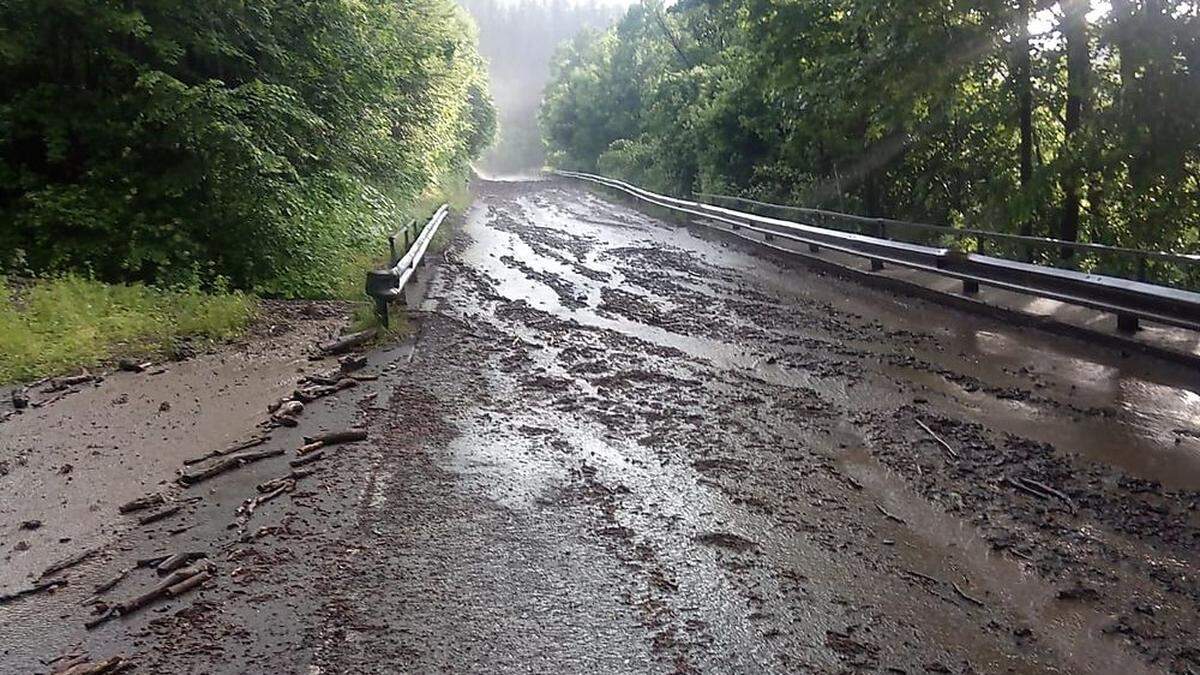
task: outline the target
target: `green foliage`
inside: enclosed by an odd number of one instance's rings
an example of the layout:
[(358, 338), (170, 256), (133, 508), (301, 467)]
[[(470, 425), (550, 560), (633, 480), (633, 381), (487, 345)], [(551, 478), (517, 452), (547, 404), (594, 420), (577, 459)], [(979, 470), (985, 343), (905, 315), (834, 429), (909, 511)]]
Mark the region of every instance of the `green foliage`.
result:
[(1064, 126), (1068, 84), (1064, 42), (1058, 27), (1031, 41), (1032, 176), (1022, 181), (1018, 73), (1020, 8), (1044, 4), (1020, 0), (733, 0), (680, 0), (669, 6), (652, 0), (635, 5), (610, 31), (582, 35), (559, 50), (540, 116), (552, 163), (564, 168), (600, 171), (671, 193), (711, 192), (904, 219), (1058, 236), (1066, 184), (1082, 186), (1081, 239), (1119, 245), (1195, 251), (1200, 243), (1200, 97), (1200, 10), (1183, 3), (1171, 10), (1157, 0), (1117, 0), (1087, 28), (1089, 81), (1081, 130), (1068, 138)]
[(0, 4), (0, 269), (39, 273), (83, 269), (100, 279), (172, 283), (229, 279), (236, 287), (276, 296), (321, 296), (336, 292), (346, 263), (379, 243), (412, 203), (448, 173), (462, 173), (491, 140), (496, 124), (472, 24), (449, 0), (335, 0), (297, 3), (284, 0), (132, 0), (123, 3), (74, 0), (9, 0)]
[(239, 332), (254, 315), (254, 300), (239, 292), (201, 292), (195, 289), (164, 290), (137, 284), (106, 284), (76, 275), (35, 282), (18, 293), (0, 292), (0, 383), (60, 374), (79, 367), (91, 367), (118, 356), (141, 356), (169, 349), (176, 339), (186, 336), (210, 340), (226, 338)]

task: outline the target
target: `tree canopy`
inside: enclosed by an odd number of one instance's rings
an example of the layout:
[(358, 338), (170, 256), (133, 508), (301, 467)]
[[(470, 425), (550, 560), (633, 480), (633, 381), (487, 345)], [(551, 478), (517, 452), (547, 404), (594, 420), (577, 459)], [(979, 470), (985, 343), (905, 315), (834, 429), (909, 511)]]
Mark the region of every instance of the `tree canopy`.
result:
[(553, 163), (569, 168), (594, 169), (672, 193), (712, 192), (861, 213), (1142, 247), (1195, 251), (1200, 232), (1200, 3), (1169, 0), (1118, 0), (1107, 13), (1085, 0), (904, 0), (681, 0), (669, 6), (650, 0), (634, 6), (610, 31), (579, 36), (558, 52), (540, 116)]
[(0, 268), (15, 271), (87, 270), (102, 279), (171, 282), (227, 280), (240, 287), (286, 296), (327, 293), (334, 282), (331, 270), (394, 224), (403, 210), (446, 173), (461, 170), (489, 144), (496, 123), (472, 24), (450, 0), (325, 0), (318, 2), (211, 0), (10, 0), (0, 3)]

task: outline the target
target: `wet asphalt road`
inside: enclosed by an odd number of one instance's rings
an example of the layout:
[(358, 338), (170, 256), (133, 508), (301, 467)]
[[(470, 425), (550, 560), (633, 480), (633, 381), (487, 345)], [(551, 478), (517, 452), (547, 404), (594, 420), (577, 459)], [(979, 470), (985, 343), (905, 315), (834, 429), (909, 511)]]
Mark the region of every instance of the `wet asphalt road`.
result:
[[(658, 219), (567, 183), (482, 183), (459, 231), (437, 262), (409, 341), (373, 354), (368, 373), (382, 376), (306, 412), (302, 426), (271, 441), (293, 448), (303, 433), (365, 421), (371, 440), (339, 450), (298, 491), (263, 507), (249, 528), (227, 530), (232, 509), (258, 482), (287, 471), (285, 460), (251, 465), (202, 492), (185, 545), (206, 548), (220, 567), (218, 582), (197, 594), (84, 634), (73, 620), (41, 621), (36, 617), (73, 616), (69, 592), (0, 608), (0, 635), (17, 673), (78, 644), (94, 657), (131, 655), (145, 672), (1056, 672), (1200, 672), (1196, 630), (1200, 592), (1195, 576), (1200, 540), (1200, 403), (1190, 371), (847, 284), (724, 236)], [(84, 587), (162, 540), (153, 533), (122, 541), (77, 584)]]

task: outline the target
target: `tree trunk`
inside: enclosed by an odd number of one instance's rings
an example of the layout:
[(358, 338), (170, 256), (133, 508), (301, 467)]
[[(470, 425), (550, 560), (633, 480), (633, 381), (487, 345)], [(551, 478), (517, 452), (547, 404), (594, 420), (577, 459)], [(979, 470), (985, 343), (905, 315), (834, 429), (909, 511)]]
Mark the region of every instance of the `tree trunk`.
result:
[[(1014, 77), (1019, 109), (1020, 129), (1019, 171), (1022, 195), (1027, 199), (1033, 172), (1034, 139), (1033, 134), (1033, 95), (1031, 65), (1031, 44), (1028, 26), (1030, 21), (1030, 0), (1018, 0), (1017, 26), (1018, 36), (1015, 45)], [(1027, 215), (1021, 224), (1020, 231), (1021, 235), (1029, 236), (1033, 235), (1033, 218)]]
[[(1062, 4), (1064, 15), (1062, 22), (1062, 32), (1066, 40), (1067, 70), (1068, 81), (1065, 126), (1065, 149), (1069, 157), (1062, 178), (1064, 196), (1059, 238), (1069, 241), (1077, 241), (1079, 237), (1081, 200), (1080, 195), (1085, 165), (1080, 156), (1079, 139), (1089, 97), (1089, 83), (1090, 59), (1086, 16), (1090, 8), (1090, 0), (1065, 0)], [(1060, 258), (1067, 259), (1073, 257), (1073, 250), (1064, 246), (1060, 251)]]

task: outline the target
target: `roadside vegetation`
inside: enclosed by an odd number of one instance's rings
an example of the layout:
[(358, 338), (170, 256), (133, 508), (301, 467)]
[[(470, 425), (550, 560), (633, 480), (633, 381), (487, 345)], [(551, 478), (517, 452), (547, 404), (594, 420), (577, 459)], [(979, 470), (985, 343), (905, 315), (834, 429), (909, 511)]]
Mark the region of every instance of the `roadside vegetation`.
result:
[(109, 284), (77, 276), (65, 276), (19, 286), (10, 292), (0, 294), (0, 384), (54, 375), (82, 367), (92, 367), (119, 357), (139, 358), (173, 353), (185, 337), (202, 343), (229, 338), (242, 330), (254, 314), (254, 299), (240, 292), (204, 292), (194, 289), (165, 290), (138, 284)]
[(581, 35), (558, 52), (540, 116), (552, 163), (559, 167), (592, 170), (679, 195), (707, 192), (864, 214), (1135, 247), (1194, 252), (1200, 244), (1200, 14), (1196, 4), (1153, 0), (930, 2), (755, 0), (680, 0), (667, 7), (659, 0), (635, 4), (611, 30)]
[[(4, 300), (4, 380), (76, 365), (79, 340), (121, 341), (172, 337), (183, 326), (205, 337), (226, 334), (245, 321), (253, 294), (279, 298), (360, 297), (363, 266), (386, 247), (386, 235), (405, 219), (426, 216), (426, 204), (461, 189), (472, 161), (491, 143), (496, 119), (472, 22), (451, 0), (337, 0), (317, 2), (194, 0), (140, 0), (124, 3), (69, 3), (17, 0), (0, 4), (0, 274), (42, 280)], [(90, 301), (93, 316), (57, 321), (45, 313), (74, 306), (82, 299)]]

